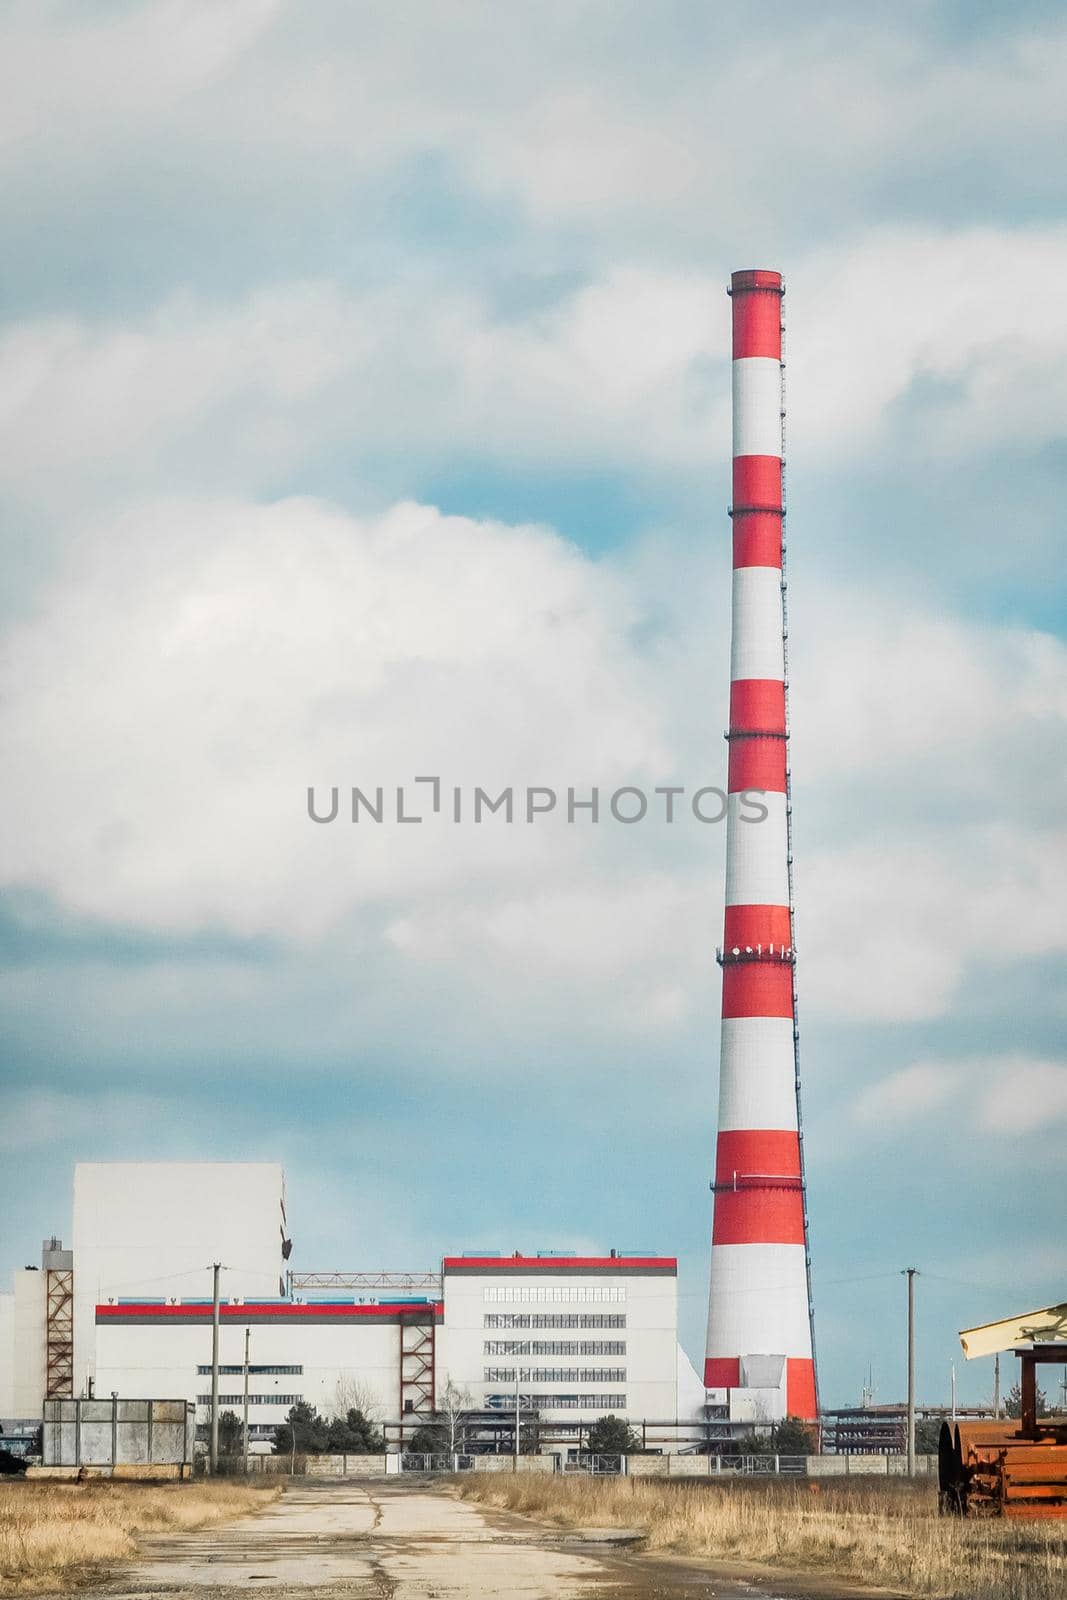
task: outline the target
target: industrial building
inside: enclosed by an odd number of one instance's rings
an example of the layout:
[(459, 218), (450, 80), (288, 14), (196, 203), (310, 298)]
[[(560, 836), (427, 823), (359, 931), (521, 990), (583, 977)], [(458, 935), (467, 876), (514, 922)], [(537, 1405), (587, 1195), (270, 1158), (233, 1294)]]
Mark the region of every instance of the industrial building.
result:
[(677, 1341), (677, 1263), (646, 1251), (580, 1257), (564, 1252), (449, 1255), (435, 1271), (293, 1271), (282, 1167), (270, 1164), (79, 1164), (74, 1175), (73, 1251), (47, 1240), (41, 1267), (18, 1271), (12, 1293), (0, 1296), (0, 1418), (5, 1424), (41, 1418), (43, 1401), (84, 1396), (148, 1399), (164, 1395), (194, 1402), (201, 1427), (208, 1422), (212, 1373), (213, 1262), (221, 1261), (219, 1321), (219, 1407), (243, 1411), (246, 1337), (250, 1437), (265, 1447), (291, 1406), (303, 1400), (329, 1416), (359, 1405), (386, 1427), (389, 1442), (398, 1448), (433, 1414), (446, 1387), (462, 1397), (463, 1409), (483, 1417), (490, 1436), (493, 1416), (535, 1418), (554, 1439), (580, 1438), (581, 1428), (610, 1411), (652, 1428), (703, 1417), (704, 1389)]

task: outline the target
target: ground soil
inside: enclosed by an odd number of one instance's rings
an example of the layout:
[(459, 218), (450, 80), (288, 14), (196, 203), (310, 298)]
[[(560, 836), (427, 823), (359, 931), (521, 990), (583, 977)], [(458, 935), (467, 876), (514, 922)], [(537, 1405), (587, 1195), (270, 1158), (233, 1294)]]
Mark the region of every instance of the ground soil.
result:
[(221, 1600), (262, 1590), (276, 1600), (352, 1600), (494, 1600), (498, 1597), (635, 1600), (840, 1600), (876, 1593), (829, 1580), (785, 1578), (766, 1569), (709, 1567), (703, 1562), (643, 1554), (634, 1533), (618, 1529), (562, 1530), (460, 1500), (436, 1483), (296, 1480), (282, 1498), (251, 1517), (202, 1532), (142, 1538), (140, 1558), (111, 1572), (87, 1594), (102, 1600), (142, 1600), (163, 1595), (175, 1600), (205, 1600), (207, 1591)]

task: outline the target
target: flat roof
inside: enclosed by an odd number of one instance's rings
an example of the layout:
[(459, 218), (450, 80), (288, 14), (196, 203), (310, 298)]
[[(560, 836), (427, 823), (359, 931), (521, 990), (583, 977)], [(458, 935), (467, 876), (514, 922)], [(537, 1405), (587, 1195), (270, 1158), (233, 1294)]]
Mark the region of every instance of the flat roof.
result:
[(445, 1257), (442, 1264), (444, 1273), (455, 1275), (504, 1275), (514, 1273), (531, 1273), (536, 1275), (565, 1277), (590, 1274), (617, 1275), (677, 1275), (677, 1258), (662, 1256), (610, 1256), (606, 1257), (576, 1256), (527, 1256), (517, 1254), (510, 1256), (487, 1256), (481, 1257), (459, 1256)]

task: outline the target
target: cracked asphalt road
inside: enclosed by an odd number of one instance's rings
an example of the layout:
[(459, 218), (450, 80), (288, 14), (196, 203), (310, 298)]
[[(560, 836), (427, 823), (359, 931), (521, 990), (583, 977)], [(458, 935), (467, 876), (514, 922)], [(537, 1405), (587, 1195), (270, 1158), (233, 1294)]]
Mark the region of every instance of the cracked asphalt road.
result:
[(460, 1501), (431, 1484), (347, 1482), (297, 1483), (257, 1514), (214, 1530), (142, 1539), (140, 1558), (118, 1570), (96, 1594), (111, 1600), (143, 1600), (160, 1595), (177, 1600), (204, 1600), (207, 1591), (221, 1597), (263, 1592), (277, 1600), (488, 1600), (492, 1597), (569, 1597), (643, 1600), (766, 1600), (772, 1592), (736, 1579), (719, 1579), (692, 1563), (667, 1562), (626, 1549), (626, 1534), (614, 1529), (604, 1535), (548, 1529), (520, 1517)]

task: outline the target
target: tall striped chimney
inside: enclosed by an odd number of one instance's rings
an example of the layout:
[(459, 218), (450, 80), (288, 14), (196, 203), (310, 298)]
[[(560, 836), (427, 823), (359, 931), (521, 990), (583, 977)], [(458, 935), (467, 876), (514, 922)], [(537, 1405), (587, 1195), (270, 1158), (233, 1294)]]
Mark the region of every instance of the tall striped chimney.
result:
[(733, 582), (727, 843), (722, 1005), (720, 1089), (705, 1385), (711, 1388), (762, 1386), (769, 1366), (751, 1357), (786, 1356), (786, 1411), (807, 1420), (817, 1418), (800, 1111), (792, 892), (784, 570), (782, 280), (778, 272), (750, 269), (732, 274), (733, 370)]

